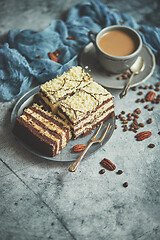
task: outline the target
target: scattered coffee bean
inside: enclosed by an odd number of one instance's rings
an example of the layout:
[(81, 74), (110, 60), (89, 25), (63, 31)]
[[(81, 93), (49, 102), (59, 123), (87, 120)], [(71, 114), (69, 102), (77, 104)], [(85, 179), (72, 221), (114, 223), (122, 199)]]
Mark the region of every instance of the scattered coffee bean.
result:
[(117, 77), (117, 80), (121, 80), (122, 78), (121, 74), (120, 76)]
[(124, 172), (122, 170), (118, 170), (116, 173), (116, 174), (120, 175)]
[(126, 125), (123, 130), (125, 133), (128, 129), (128, 127)]
[(144, 93), (141, 91), (140, 91), (136, 94), (141, 95)]
[(123, 117), (122, 116), (122, 114), (119, 114), (119, 118)]
[(132, 131), (135, 133), (137, 133), (137, 130), (135, 129)]
[(139, 86), (139, 89), (143, 89), (144, 87), (143, 86)]
[(154, 107), (152, 107), (147, 110), (149, 111), (153, 111), (154, 109)]
[(160, 131), (159, 130), (158, 135), (160, 135)]
[(159, 91), (159, 88), (157, 87), (153, 90), (158, 91)]
[(121, 111), (121, 114), (125, 114), (125, 111)]
[(121, 117), (121, 121), (127, 120), (125, 118), (125, 117)]
[(138, 108), (134, 111), (138, 114), (142, 113), (140, 112), (142, 111)]
[(119, 117), (120, 116), (116, 115), (116, 119), (119, 119)]
[(134, 118), (138, 118), (137, 119), (140, 117), (136, 114), (134, 114)]
[(150, 148), (154, 148), (155, 146), (155, 144), (152, 144), (152, 143), (147, 146)]
[(141, 99), (139, 97), (136, 101), (136, 103), (141, 102)]
[(144, 127), (144, 124), (143, 123), (139, 123), (140, 128), (141, 127)]
[(128, 120), (124, 120), (123, 123), (126, 124), (128, 123)]
[(144, 88), (144, 89), (148, 89), (148, 88), (147, 84)]
[(105, 173), (105, 169), (101, 169), (99, 172), (99, 174), (104, 174)]
[(130, 88), (134, 91), (138, 90), (137, 89), (136, 85), (135, 87)]
[(147, 105), (144, 106), (145, 109), (148, 109), (149, 107), (148, 103)]
[(146, 122), (149, 124), (153, 123), (152, 122), (152, 118), (149, 118)]
[(128, 187), (128, 182), (124, 182), (123, 185), (123, 187), (126, 187), (124, 188)]
[(128, 79), (128, 75), (126, 74), (124, 74), (122, 75), (123, 79)]
[(142, 98), (141, 101), (142, 103), (146, 102), (145, 98)]
[(151, 85), (150, 84), (149, 89), (154, 89), (154, 87), (155, 86)]

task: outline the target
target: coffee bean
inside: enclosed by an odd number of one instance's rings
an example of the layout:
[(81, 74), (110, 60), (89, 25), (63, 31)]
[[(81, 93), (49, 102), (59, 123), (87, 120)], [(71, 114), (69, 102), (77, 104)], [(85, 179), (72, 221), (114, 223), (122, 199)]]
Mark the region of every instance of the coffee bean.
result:
[(136, 101), (136, 103), (140, 102), (141, 100), (139, 97)]
[(152, 118), (149, 118), (146, 122), (149, 124), (153, 123), (152, 122)]
[(138, 118), (137, 119), (140, 117), (136, 114), (134, 114), (134, 118)]
[(154, 89), (154, 86), (152, 85), (149, 86), (150, 89)]
[(128, 127), (126, 125), (123, 130), (124, 132), (128, 130)]
[(116, 174), (120, 175), (124, 172), (122, 170), (118, 170), (116, 173)]
[(122, 122), (123, 121), (126, 120), (125, 117), (121, 117)]
[(139, 86), (139, 89), (143, 89), (143, 86)]
[(150, 107), (152, 108), (148, 109), (148, 111), (153, 111), (154, 109), (154, 107)]
[(140, 112), (142, 111), (138, 108), (134, 110), (136, 111), (135, 112), (138, 114), (142, 113)]
[(129, 128), (130, 131), (134, 131), (134, 128), (132, 127)]
[(119, 117), (120, 116), (116, 115), (116, 119), (119, 119)]
[(121, 111), (121, 114), (125, 114), (125, 111)]
[(146, 102), (145, 98), (142, 98), (141, 101), (142, 103)]
[(147, 146), (150, 148), (154, 148), (155, 146), (155, 144), (152, 144), (152, 143)]
[(130, 88), (134, 91), (138, 90), (137, 89), (136, 85), (135, 87)]
[(128, 117), (128, 121), (131, 121), (132, 119), (132, 117)]
[(160, 135), (160, 131), (159, 130), (158, 135)]
[(122, 75), (123, 79), (128, 79), (128, 75), (126, 74), (124, 74)]
[(144, 124), (143, 123), (139, 123), (140, 128), (141, 127), (144, 127)]
[(124, 188), (128, 187), (128, 182), (124, 182), (123, 185), (123, 187), (126, 187)]
[(124, 120), (123, 123), (126, 124), (129, 122), (126, 120)]
[(144, 106), (145, 109), (148, 109), (149, 107), (148, 103), (147, 105)]
[(158, 91), (159, 91), (159, 88), (157, 87), (153, 90)]
[(99, 174), (104, 174), (105, 173), (105, 169), (101, 169), (99, 172)]
[(144, 93), (141, 91), (140, 91), (136, 94), (141, 95)]
[(117, 125), (115, 125), (115, 129), (117, 129)]
[(148, 88), (147, 84), (144, 88), (144, 89), (148, 89)]
[(117, 80), (121, 80), (122, 78), (121, 74), (120, 76), (117, 77)]

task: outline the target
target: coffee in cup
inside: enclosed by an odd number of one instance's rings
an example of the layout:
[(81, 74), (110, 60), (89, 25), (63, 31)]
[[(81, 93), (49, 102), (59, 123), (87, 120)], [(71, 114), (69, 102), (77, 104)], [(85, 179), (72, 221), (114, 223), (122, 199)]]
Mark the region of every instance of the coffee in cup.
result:
[[(142, 48), (142, 41), (138, 33), (134, 30), (128, 27), (116, 25), (102, 29), (99, 33), (92, 32), (91, 30), (88, 34), (89, 38), (93, 42), (96, 49), (98, 59), (103, 68), (108, 71), (114, 73), (120, 73), (130, 68), (130, 67), (134, 62), (140, 53), (140, 52)], [(92, 35), (94, 35), (95, 39), (92, 38)]]

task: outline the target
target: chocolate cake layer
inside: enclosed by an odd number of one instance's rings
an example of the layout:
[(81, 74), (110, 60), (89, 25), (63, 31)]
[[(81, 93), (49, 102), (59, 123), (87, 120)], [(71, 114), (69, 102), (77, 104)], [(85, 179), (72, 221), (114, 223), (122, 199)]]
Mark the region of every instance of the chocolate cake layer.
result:
[(26, 108), (21, 116), (17, 118), (13, 132), (24, 141), (28, 143), (28, 144), (32, 146), (32, 145), (41, 152), (49, 156), (54, 156), (59, 153), (59, 152), (62, 148), (66, 146), (67, 143), (71, 137), (70, 127), (63, 120), (49, 112), (45, 111), (41, 107), (36, 104), (33, 105), (33, 106)]

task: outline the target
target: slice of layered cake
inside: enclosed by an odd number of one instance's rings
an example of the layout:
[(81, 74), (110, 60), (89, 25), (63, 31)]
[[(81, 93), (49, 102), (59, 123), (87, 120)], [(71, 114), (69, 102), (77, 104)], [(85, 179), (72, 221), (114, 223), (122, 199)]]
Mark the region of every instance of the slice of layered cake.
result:
[(90, 82), (89, 84), (78, 90), (72, 96), (68, 96), (64, 101), (63, 99), (58, 107), (58, 115), (64, 119), (67, 119), (71, 127), (74, 139), (75, 139), (83, 135), (85, 135), (91, 132), (91, 130), (95, 128), (99, 123), (104, 122), (109, 118), (114, 111), (113, 96), (105, 89), (102, 86), (95, 82)]
[(87, 73), (84, 70), (84, 69), (79, 66), (75, 67), (70, 68), (68, 72), (64, 72), (61, 76), (57, 76), (57, 77), (45, 83), (40, 86), (40, 97), (43, 102), (43, 104), (49, 106), (52, 112), (55, 113), (57, 112), (57, 107), (61, 101), (62, 100), (66, 98), (67, 96), (71, 95), (77, 91), (77, 90), (82, 88), (88, 84), (89, 83), (93, 81), (92, 77)]
[(41, 106), (34, 104), (35, 105), (29, 107), (24, 110), (23, 114), (16, 119), (16, 122), (13, 130), (14, 134), (24, 141), (28, 143), (31, 146), (35, 148), (40, 152), (48, 156), (54, 156), (60, 152), (62, 148), (64, 148), (68, 142), (70, 140), (71, 136), (70, 128), (66, 122), (50, 112), (43, 110)]

